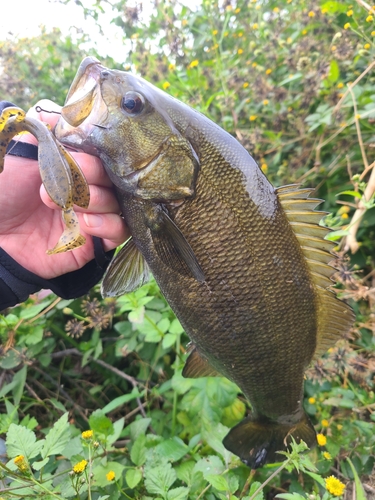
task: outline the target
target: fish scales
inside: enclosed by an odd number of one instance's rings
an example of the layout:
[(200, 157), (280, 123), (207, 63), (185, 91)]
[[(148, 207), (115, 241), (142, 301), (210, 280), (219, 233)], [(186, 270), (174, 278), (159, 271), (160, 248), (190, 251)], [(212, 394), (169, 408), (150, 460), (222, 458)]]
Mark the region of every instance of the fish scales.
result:
[[(224, 445), (253, 468), (279, 460), (278, 451), (286, 450), (293, 438), (313, 446), (316, 440), (315, 431), (302, 406), (304, 372), (316, 353), (321, 353), (350, 328), (353, 320), (352, 310), (323, 287), (334, 270), (329, 265), (329, 244), (322, 239), (327, 231), (318, 225), (320, 214), (313, 211), (319, 200), (307, 199), (311, 191), (293, 186), (274, 189), (252, 158), (236, 140), (208, 119), (139, 78), (129, 74), (104, 68), (94, 59), (88, 58), (83, 63), (68, 95), (66, 116), (59, 122), (56, 134), (62, 142), (99, 156), (115, 186), (124, 217), (133, 236), (110, 265), (102, 285), (103, 292), (110, 296), (129, 291), (146, 280), (150, 269), (165, 296), (193, 343), (183, 374), (190, 377), (223, 375), (235, 382), (252, 405), (252, 413), (231, 430), (224, 440)], [(85, 94), (84, 87), (91, 77), (98, 83)], [(314, 237), (310, 248), (308, 237), (311, 233)], [(75, 92), (84, 96), (74, 101)], [(80, 110), (80, 99), (85, 113)]]

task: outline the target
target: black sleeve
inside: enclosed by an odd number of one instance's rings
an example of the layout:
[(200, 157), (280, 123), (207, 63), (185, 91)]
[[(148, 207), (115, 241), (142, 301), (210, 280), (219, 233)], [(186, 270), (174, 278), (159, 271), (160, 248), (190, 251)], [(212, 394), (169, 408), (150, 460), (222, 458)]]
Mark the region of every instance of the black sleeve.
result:
[(0, 247), (0, 311), (4, 309), (15, 305), (27, 299), (29, 295), (43, 289), (49, 289), (59, 296), (65, 299), (80, 297), (88, 292), (103, 276), (105, 271), (108, 266), (111, 259), (114, 254), (114, 250), (106, 253), (100, 251), (101, 241), (96, 237), (96, 259), (91, 261), (80, 269), (49, 280), (44, 279), (29, 271), (20, 265)]

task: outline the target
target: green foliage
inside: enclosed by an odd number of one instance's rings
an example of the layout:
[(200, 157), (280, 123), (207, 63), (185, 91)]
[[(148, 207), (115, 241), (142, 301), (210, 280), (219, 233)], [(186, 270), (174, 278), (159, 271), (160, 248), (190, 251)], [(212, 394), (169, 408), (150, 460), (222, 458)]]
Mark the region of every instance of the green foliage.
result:
[[(283, 462), (251, 472), (220, 442), (229, 430), (243, 418), (249, 408), (233, 383), (221, 378), (184, 379), (181, 375), (188, 338), (153, 281), (119, 300), (101, 299), (96, 288), (85, 299), (63, 300), (40, 293), (0, 316), (1, 359), (0, 430), (5, 440), (7, 463), (0, 465), (4, 488), (1, 498), (141, 499), (192, 500), (284, 498), (294, 500), (305, 498), (334, 498), (326, 480), (332, 474), (362, 499), (370, 490), (375, 458), (374, 377), (375, 351), (373, 319), (375, 215), (373, 191), (371, 187), (375, 115), (373, 63), (374, 21), (362, 6), (343, 1), (256, 1), (218, 4), (205, 0), (192, 10), (174, 1), (160, 3), (147, 20), (139, 9), (120, 2), (113, 4), (113, 22), (124, 29), (127, 67), (204, 113), (236, 137), (251, 152), (275, 185), (300, 182), (317, 187), (329, 215), (324, 222), (334, 230), (329, 237), (334, 241), (352, 233), (354, 212), (361, 210), (354, 238), (359, 247), (347, 263), (341, 254), (338, 264), (338, 278), (343, 296), (350, 299), (357, 316), (357, 328), (310, 368), (305, 386), (305, 407), (319, 434), (321, 444), (307, 455), (300, 444), (287, 453)], [(3, 97), (25, 108), (44, 96), (62, 103), (82, 57), (86, 36), (77, 42), (54, 31), (30, 40), (2, 41), (0, 85)], [(100, 22), (100, 4), (85, 12)], [(110, 67), (121, 67), (124, 61), (102, 61)], [(91, 429), (90, 437), (81, 431)]]

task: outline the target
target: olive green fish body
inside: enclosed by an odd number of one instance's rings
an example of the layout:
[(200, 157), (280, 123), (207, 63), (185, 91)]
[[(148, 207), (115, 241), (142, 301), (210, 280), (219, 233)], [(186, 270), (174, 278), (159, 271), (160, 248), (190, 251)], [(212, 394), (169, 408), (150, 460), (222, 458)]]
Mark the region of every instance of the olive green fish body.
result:
[[(86, 111), (75, 119), (70, 110), (80, 107), (72, 99), (72, 91), (67, 106), (70, 126), (62, 122), (56, 133), (63, 142), (93, 152), (99, 156), (116, 187), (123, 214), (132, 234), (132, 240), (126, 244), (111, 264), (102, 286), (105, 294), (115, 295), (129, 291), (148, 279), (148, 268), (194, 344), (182, 374), (189, 377), (224, 375), (236, 383), (252, 405), (252, 414), (230, 431), (223, 444), (253, 468), (278, 460), (277, 451), (285, 450), (293, 438), (314, 446), (315, 432), (302, 407), (304, 371), (313, 358), (328, 348), (352, 324), (352, 311), (327, 290), (333, 270), (328, 264), (330, 244), (322, 239), (327, 231), (317, 224), (322, 215), (312, 210), (320, 201), (307, 198), (310, 191), (291, 186), (275, 190), (247, 152), (235, 139), (205, 117), (160, 91), (141, 79), (119, 71), (110, 71), (91, 60), (84, 63), (86, 77), (90, 73), (99, 82), (96, 90), (91, 89), (82, 99)], [(86, 102), (101, 110), (93, 116)], [(79, 88), (82, 70), (78, 80), (72, 88)]]

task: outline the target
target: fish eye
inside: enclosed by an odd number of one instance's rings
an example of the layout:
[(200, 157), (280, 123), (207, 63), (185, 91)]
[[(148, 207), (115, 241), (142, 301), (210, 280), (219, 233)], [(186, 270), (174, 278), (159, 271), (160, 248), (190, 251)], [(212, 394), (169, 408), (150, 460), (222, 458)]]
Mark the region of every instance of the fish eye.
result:
[(131, 91), (126, 93), (121, 102), (122, 107), (128, 114), (135, 115), (139, 114), (144, 108), (145, 103), (144, 99), (142, 95), (136, 92)]

